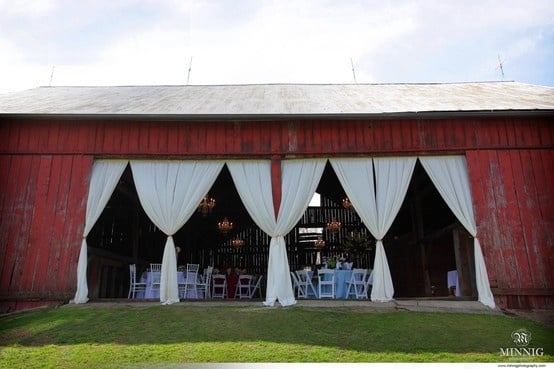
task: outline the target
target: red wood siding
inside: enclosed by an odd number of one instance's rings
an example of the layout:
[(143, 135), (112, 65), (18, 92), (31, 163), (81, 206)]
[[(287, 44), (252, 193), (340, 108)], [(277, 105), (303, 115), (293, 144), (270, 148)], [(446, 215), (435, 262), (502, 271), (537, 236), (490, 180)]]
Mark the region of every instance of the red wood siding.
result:
[(199, 121), (201, 122), (104, 120), (17, 120), (0, 122), (0, 134), (7, 143), (0, 146), (0, 153), (59, 154), (79, 154), (109, 156), (148, 156), (152, 155), (177, 156), (220, 156), (327, 155), (416, 153), (427, 152), (460, 152), (473, 149), (527, 149), (554, 146), (554, 134), (551, 126), (552, 118), (515, 119), (511, 118), (461, 119), (442, 120), (361, 120), (245, 121), (225, 122)]
[(554, 275), (553, 247), (554, 211), (552, 196), (554, 186), (554, 127), (552, 117), (527, 117), (434, 119), (362, 120), (200, 121), (196, 122), (83, 119), (29, 119), (0, 117), (0, 297), (43, 298), (50, 296), (68, 298), (75, 292), (76, 266), (84, 222), (89, 176), (94, 157), (153, 157), (166, 158), (189, 157), (261, 157), (277, 159), (286, 156), (335, 156), (463, 153), (467, 155), (479, 233), (491, 280), (499, 292), (497, 299), (503, 306), (551, 307)]
[(2, 195), (0, 204), (0, 298), (4, 300), (12, 298), (41, 299), (64, 299), (74, 292), (76, 280), (76, 263), (83, 230), (87, 194), (92, 162), (91, 156), (56, 155), (0, 155), (1, 184), (0, 191)]
[(538, 149), (536, 150), (484, 150), (468, 151), (466, 155), (468, 163), (478, 230), (478, 236), (483, 247), (490, 279), (500, 292), (497, 297), (500, 305), (508, 307), (554, 308), (554, 300), (551, 292), (554, 287), (554, 231), (554, 200), (552, 195), (554, 186), (554, 149)]

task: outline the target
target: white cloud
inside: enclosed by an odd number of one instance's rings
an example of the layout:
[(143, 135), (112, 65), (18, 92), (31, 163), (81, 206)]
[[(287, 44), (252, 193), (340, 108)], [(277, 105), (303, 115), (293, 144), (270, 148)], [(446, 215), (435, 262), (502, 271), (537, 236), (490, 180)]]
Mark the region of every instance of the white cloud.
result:
[(50, 13), (56, 9), (56, 1), (52, 0), (0, 0), (0, 12), (4, 14), (4, 16), (15, 16), (28, 17), (32, 18), (46, 15)]
[(40, 1), (8, 2), (0, 1), (0, 92), (48, 84), (52, 67), (56, 65), (53, 81), (55, 85), (186, 84), (189, 60), (193, 56), (190, 84), (262, 83), (277, 82), (336, 83), (353, 82), (350, 58), (354, 61), (357, 82), (409, 82), (495, 79), (498, 73), (495, 69), (499, 53), (513, 70), (536, 69), (533, 78), (545, 78), (546, 84), (554, 84), (551, 72), (538, 70), (553, 52), (554, 10), (548, 1), (514, 1), (454, 2), (430, 0), (387, 2), (359, 0), (347, 1), (313, 1), (251, 0), (227, 2), (212, 0), (189, 0), (141, 1), (135, 0), (82, 2)]

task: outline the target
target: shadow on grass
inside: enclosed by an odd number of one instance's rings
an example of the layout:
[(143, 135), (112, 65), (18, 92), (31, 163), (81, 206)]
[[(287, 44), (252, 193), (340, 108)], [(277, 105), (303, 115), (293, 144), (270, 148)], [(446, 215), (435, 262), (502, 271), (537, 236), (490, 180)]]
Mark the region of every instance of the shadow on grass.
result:
[(362, 313), (346, 309), (328, 310), (309, 309), (300, 307), (284, 308), (242, 307), (193, 307), (171, 306), (93, 308), (80, 306), (67, 306), (62, 308), (24, 313), (0, 318), (0, 345), (42, 346), (47, 345), (105, 344), (132, 345), (235, 342), (267, 342), (326, 347), (370, 353), (385, 352), (419, 353), (423, 352), (480, 353), (498, 352), (501, 347), (513, 347), (511, 334), (515, 329), (525, 328), (532, 332), (534, 347), (543, 347), (545, 353), (554, 353), (554, 330), (525, 319), (511, 317), (471, 314), (395, 312), (387, 313)]

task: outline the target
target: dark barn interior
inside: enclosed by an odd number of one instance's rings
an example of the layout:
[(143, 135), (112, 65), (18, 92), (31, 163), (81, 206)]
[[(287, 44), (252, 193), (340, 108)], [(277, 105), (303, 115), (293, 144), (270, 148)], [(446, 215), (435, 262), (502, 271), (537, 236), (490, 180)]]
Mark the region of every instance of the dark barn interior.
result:
[[(446, 271), (458, 269), (463, 297), (476, 296), (472, 248), (472, 241), (443, 200), (422, 167), (417, 163), (405, 200), (387, 235), (383, 240), (395, 288), (395, 297), (425, 297), (436, 298), (449, 296), (446, 280)], [(89, 260), (88, 276), (90, 296), (94, 298), (118, 298), (126, 296), (128, 285), (128, 264), (137, 263), (139, 272), (145, 270), (151, 262), (161, 262), (166, 237), (148, 218), (142, 209), (135, 188), (130, 167), (128, 166), (102, 215), (88, 236)], [(232, 268), (246, 269), (249, 273), (264, 274), (268, 263), (269, 237), (255, 225), (242, 203), (225, 165), (208, 194), (215, 202), (215, 206), (205, 214), (197, 211), (174, 236), (175, 245), (181, 250), (177, 255), (177, 264), (198, 263), (203, 267), (211, 265), (221, 270)], [(354, 267), (373, 268), (374, 240), (353, 209), (347, 209), (341, 204), (346, 195), (332, 168), (328, 162), (317, 189), (319, 200), (311, 203), (294, 230), (287, 235), (287, 251), (291, 270), (315, 265), (318, 252), (321, 260), (343, 257), (354, 262)], [(370, 244), (370, 250), (348, 249), (344, 242), (357, 231)], [(234, 223), (233, 229), (226, 233), (219, 232), (216, 224), (225, 218)], [(341, 222), (340, 230), (333, 232), (325, 227), (331, 219)], [(319, 237), (325, 241), (325, 248), (316, 248), (315, 242)], [(234, 239), (245, 241), (241, 248), (233, 245)]]

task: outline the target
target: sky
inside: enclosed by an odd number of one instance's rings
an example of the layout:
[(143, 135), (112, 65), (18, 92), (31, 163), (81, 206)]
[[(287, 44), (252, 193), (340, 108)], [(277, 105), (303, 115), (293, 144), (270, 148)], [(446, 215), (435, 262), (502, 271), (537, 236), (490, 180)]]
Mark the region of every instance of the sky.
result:
[(503, 80), (550, 86), (554, 86), (554, 2), (550, 0), (482, 0), (478, 1), (420, 0), (292, 0), (4, 0), (0, 0), (0, 93), (18, 91), (40, 86), (139, 85), (189, 85), (287, 83), (432, 83), (498, 81)]

